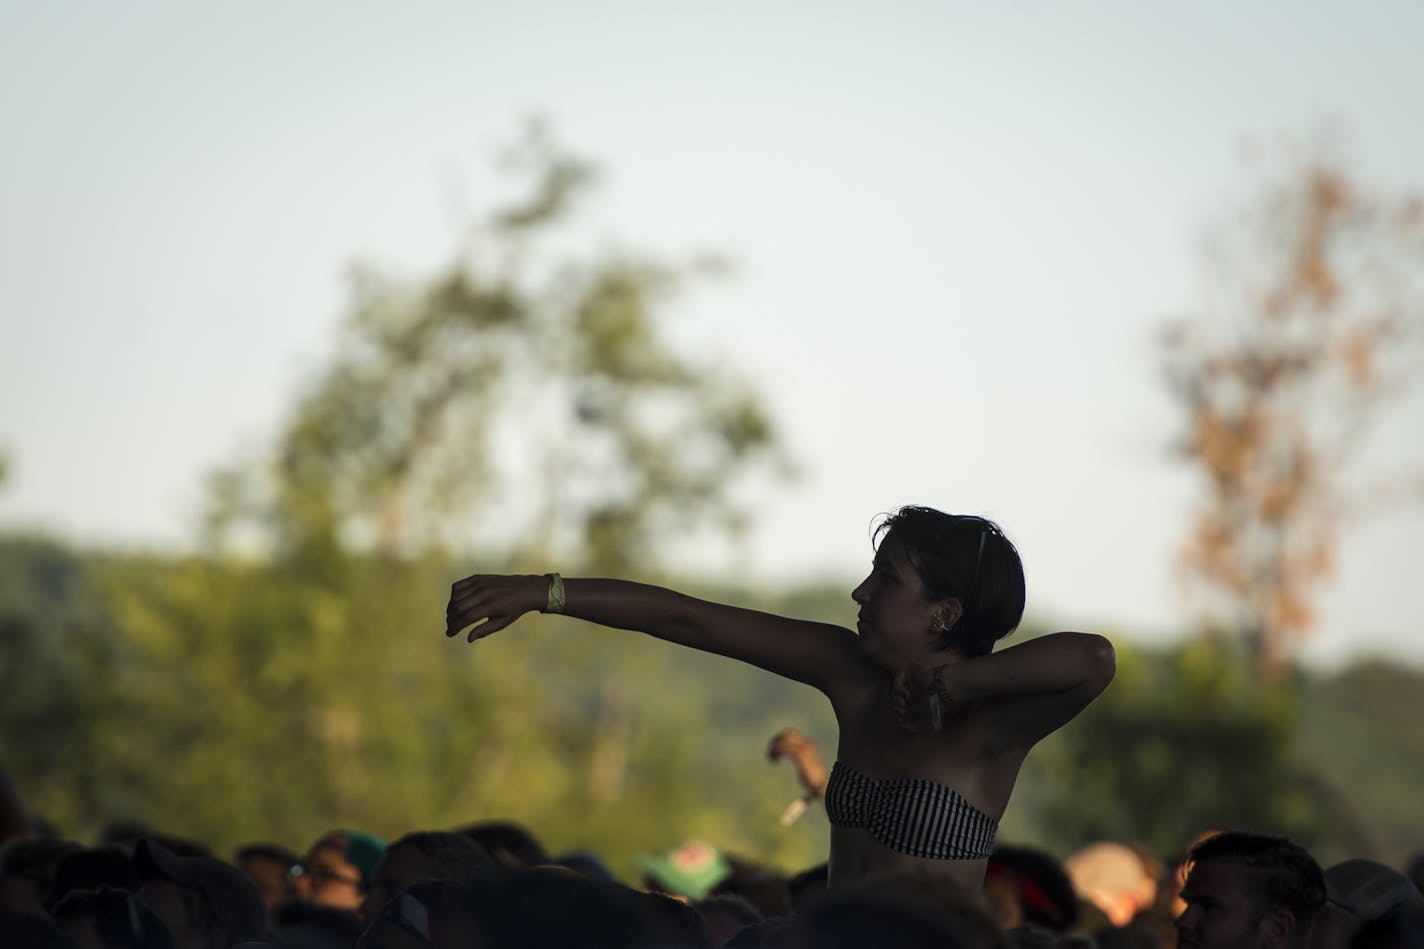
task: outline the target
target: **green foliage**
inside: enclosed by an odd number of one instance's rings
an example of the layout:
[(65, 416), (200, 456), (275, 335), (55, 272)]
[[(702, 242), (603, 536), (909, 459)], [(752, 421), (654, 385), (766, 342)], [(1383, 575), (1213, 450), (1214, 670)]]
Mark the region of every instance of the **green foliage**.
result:
[[(292, 409), (269, 455), (212, 476), (205, 557), (82, 557), (47, 545), (10, 545), (17, 561), (0, 618), (7, 642), (6, 682), (21, 714), (5, 716), (5, 747), (24, 749), (9, 762), (41, 811), (80, 834), (113, 817), (135, 818), (224, 847), (263, 837), (299, 847), (330, 826), (352, 825), (390, 834), (499, 816), (528, 821), (555, 846), (586, 843), (626, 862), (636, 850), (663, 849), (699, 831), (760, 853), (809, 863), (824, 847), (775, 828), (780, 798), (762, 793), (782, 776), (760, 767), (761, 785), (725, 775), (761, 757), (790, 700), (762, 686), (763, 674), (670, 655), (667, 647), (625, 636), (565, 636), (567, 624), (532, 618), (476, 650), (438, 635), (450, 582), (461, 572), (518, 570), (553, 561), (570, 570), (646, 571), (668, 538), (736, 530), (742, 515), (735, 493), (742, 478), (761, 470), (784, 474), (774, 429), (758, 395), (726, 371), (675, 352), (662, 332), (663, 307), (700, 266), (675, 266), (635, 254), (571, 250), (569, 213), (595, 180), (590, 164), (564, 152), (535, 124), (510, 153), (525, 193), (489, 214), (464, 255), (425, 280), (402, 281), (364, 267), (353, 274), (350, 309), (331, 360)], [(668, 685), (689, 678), (716, 680), (720, 708), (743, 707), (738, 723), (761, 732), (749, 747), (706, 740), (705, 720)], [(478, 550), (454, 570), (448, 548)], [(763, 705), (747, 713), (744, 695)]]
[[(797, 726), (834, 758), (835, 721), (815, 692), (734, 662), (562, 618), (530, 617), (475, 647), (439, 635), (450, 581), (468, 571), (527, 571), (545, 563), (656, 580), (671, 540), (739, 528), (738, 483), (761, 470), (785, 474), (774, 428), (758, 396), (733, 375), (675, 352), (661, 330), (663, 307), (697, 270), (623, 253), (569, 251), (569, 212), (596, 179), (592, 168), (533, 126), (511, 155), (529, 183), (522, 197), (490, 213), (467, 254), (424, 281), (402, 281), (366, 268), (353, 276), (350, 310), (333, 358), (294, 408), (269, 456), (213, 476), (206, 557), (80, 554), (39, 538), (0, 538), (0, 738), (7, 767), (35, 810), (82, 838), (110, 819), (135, 818), (222, 849), (260, 838), (300, 848), (331, 827), (356, 826), (387, 835), (501, 817), (528, 823), (552, 849), (592, 847), (631, 879), (634, 856), (698, 836), (792, 869), (824, 860), (828, 827), (820, 810), (784, 829), (776, 818), (799, 790), (790, 769), (767, 764), (766, 743), (782, 727)], [(1133, 839), (1170, 854), (1210, 823), (1250, 824), (1350, 854), (1373, 854), (1401, 828), (1419, 839), (1420, 736), (1410, 732), (1420, 677), (1368, 666), (1335, 679), (1257, 686), (1244, 659), (1208, 640), (1154, 654), (1119, 643), (1119, 678), (1101, 699), (1029, 758), (1003, 833), (1063, 851), (1094, 838)], [(771, 599), (752, 591), (702, 590), (714, 598), (829, 622), (849, 620), (848, 586), (818, 586)], [(1371, 811), (1356, 827), (1335, 787)]]
[(1329, 862), (1368, 852), (1396, 867), (1424, 847), (1424, 813), (1419, 806), (1420, 789), (1424, 787), (1424, 732), (1416, 727), (1424, 684), (1420, 673), (1378, 660), (1362, 661), (1334, 675), (1312, 677), (1300, 707), (1300, 725), (1296, 745), (1299, 756), (1350, 804), (1357, 826), (1348, 838), (1327, 841), (1320, 855)]
[[(768, 764), (765, 744), (781, 727), (800, 727), (833, 759), (836, 730), (830, 708), (814, 691), (735, 662), (560, 618), (531, 617), (475, 646), (441, 636), (443, 600), (455, 571), (439, 558), (345, 557), (334, 581), (267, 564), (205, 559), (79, 554), (40, 539), (0, 539), (0, 742), (7, 767), (34, 809), (82, 839), (110, 819), (137, 818), (224, 849), (259, 838), (301, 847), (332, 826), (358, 826), (389, 835), (498, 817), (525, 821), (554, 849), (592, 847), (632, 880), (634, 857), (697, 835), (791, 869), (824, 859), (828, 829), (819, 808), (788, 829), (777, 816), (799, 790), (789, 767)], [(1207, 640), (1152, 653), (1118, 638), (1119, 677), (1099, 701), (1029, 757), (1001, 833), (1003, 840), (1035, 842), (1062, 854), (1097, 837), (1136, 840), (1168, 855), (1213, 822), (1281, 831), (1308, 843), (1326, 862), (1355, 854), (1397, 861), (1424, 836), (1416, 804), (1424, 751), (1413, 722), (1422, 676), (1376, 663), (1266, 691), (1251, 685), (1247, 662)], [(844, 584), (794, 590), (774, 599), (743, 590), (691, 586), (695, 593), (833, 623), (848, 618)]]
[(269, 464), (223, 472), (213, 480), (211, 530), (219, 550), (240, 526), (260, 526), (265, 545), (292, 568), (335, 583), (342, 548), (409, 554), (474, 544), (483, 557), (556, 557), (559, 563), (610, 572), (648, 566), (656, 542), (706, 526), (735, 531), (743, 518), (733, 496), (740, 480), (755, 470), (786, 474), (769, 416), (756, 392), (721, 368), (689, 359), (670, 347), (661, 328), (663, 306), (700, 268), (607, 251), (573, 252), (565, 239), (572, 207), (595, 180), (590, 164), (564, 152), (536, 124), (514, 149), (515, 169), (528, 179), (528, 193), (490, 215), (466, 254), (425, 282), (402, 282), (365, 267), (355, 274), (349, 311), (333, 360), (294, 409)]
[(554, 849), (595, 848), (631, 879), (633, 857), (701, 834), (745, 853), (798, 868), (824, 858), (826, 825), (818, 815), (787, 831), (776, 823), (781, 809), (797, 792), (791, 772), (768, 764), (764, 746), (774, 732), (791, 723), (833, 736), (829, 710), (816, 693), (737, 663), (562, 619), (532, 617), (475, 647), (443, 637), (443, 602), (453, 572), (441, 561), (350, 556), (337, 574), (341, 585), (268, 564), (183, 558), (77, 556), (50, 543), (11, 540), (0, 546), (0, 623), (6, 653), (0, 696), (0, 738), (9, 768), (32, 807), (73, 836), (90, 837), (109, 819), (138, 819), (225, 850), (253, 839), (273, 839), (299, 849), (333, 826), (357, 826), (388, 835), (499, 817), (525, 821)]
[(23, 788), (43, 788), (44, 811), (61, 819), (123, 807), (125, 803), (116, 788), (99, 778), (104, 768), (98, 760), (107, 738), (103, 713), (113, 708), (114, 693), (109, 676), (121, 660), (121, 646), (114, 640), (112, 623), (92, 584), (92, 563), (51, 541), (25, 537), (0, 537), (0, 710), (0, 748), (4, 749), (6, 766)]
[(1212, 825), (1240, 826), (1287, 835), (1308, 846), (1352, 832), (1347, 811), (1332, 790), (1293, 753), (1301, 693), (1297, 684), (1257, 685), (1250, 662), (1240, 651), (1213, 639), (1198, 639), (1161, 653), (1149, 653), (1118, 643), (1118, 677), (1103, 696), (1040, 750), (1042, 773), (1053, 783), (1038, 820), (1056, 847), (1066, 850), (1095, 839), (1135, 840), (1164, 855), (1178, 853), (1200, 831)]

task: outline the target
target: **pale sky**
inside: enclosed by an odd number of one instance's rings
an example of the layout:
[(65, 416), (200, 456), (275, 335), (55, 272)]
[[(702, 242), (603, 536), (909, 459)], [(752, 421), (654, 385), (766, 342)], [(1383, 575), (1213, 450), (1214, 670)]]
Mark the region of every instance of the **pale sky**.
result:
[[(1195, 484), (1165, 450), (1176, 421), (1158, 375), (1155, 332), (1198, 302), (1204, 234), (1246, 191), (1237, 147), (1245, 136), (1306, 135), (1335, 119), (1351, 169), (1380, 188), (1424, 190), (1424, 122), (1419, 121), (1424, 4), (1398, 3), (573, 3), (0, 3), (0, 443), (11, 452), (12, 476), (0, 490), (0, 527), (46, 529), (79, 542), (176, 547), (192, 537), (203, 472), (262, 445), (305, 380), (318, 371), (341, 314), (346, 266), (359, 258), (417, 277), (450, 258), (461, 204), (479, 208), (490, 198), (489, 158), (531, 112), (548, 116), (564, 143), (601, 162), (606, 184), (586, 226), (605, 240), (675, 256), (717, 249), (739, 263), (732, 281), (703, 289), (669, 311), (669, 331), (689, 351), (718, 354), (758, 382), (806, 476), (764, 500), (742, 575), (772, 583), (831, 569), (849, 578), (869, 562), (866, 528), (875, 513), (912, 502), (999, 518), (1026, 558), (1032, 614), (1151, 641), (1181, 630), (1191, 609), (1172, 585), (1172, 550), (1185, 528)], [(1327, 661), (1364, 651), (1424, 659), (1424, 609), (1412, 595), (1424, 555), (1424, 516), (1417, 508), (1352, 530), (1310, 656)], [(1362, 470), (1424, 460), (1424, 405), (1417, 396), (1391, 419)]]

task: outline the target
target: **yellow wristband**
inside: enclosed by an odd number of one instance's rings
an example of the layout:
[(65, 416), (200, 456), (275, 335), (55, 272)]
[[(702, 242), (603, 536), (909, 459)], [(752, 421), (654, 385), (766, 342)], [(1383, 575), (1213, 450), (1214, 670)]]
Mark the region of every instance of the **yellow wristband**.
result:
[(563, 580), (559, 573), (553, 572), (545, 575), (549, 581), (546, 606), (543, 612), (553, 614), (562, 614), (565, 610), (565, 593)]

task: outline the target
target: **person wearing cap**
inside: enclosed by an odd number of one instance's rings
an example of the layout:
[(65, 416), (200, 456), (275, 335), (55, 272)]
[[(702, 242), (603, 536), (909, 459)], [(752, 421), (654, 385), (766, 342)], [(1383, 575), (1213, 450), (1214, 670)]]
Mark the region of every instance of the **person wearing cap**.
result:
[(302, 863), (293, 869), (298, 896), (303, 900), (321, 905), (359, 912), (370, 886), (374, 872), (386, 849), (385, 841), (371, 834), (353, 830), (341, 830), (327, 833), (315, 843)]
[(1311, 949), (1345, 949), (1359, 929), (1370, 922), (1384, 918), (1401, 906), (1424, 907), (1424, 899), (1407, 876), (1388, 866), (1371, 860), (1356, 858), (1337, 863), (1325, 871), (1327, 903), (1312, 936)]
[(134, 866), (142, 883), (138, 895), (140, 900), (166, 924), (173, 938), (174, 949), (224, 949), (245, 942), (261, 940), (267, 929), (267, 911), (261, 892), (239, 869), (213, 857), (180, 857), (150, 838), (139, 842), (134, 853)]
[(912, 504), (883, 517), (873, 530), (871, 572), (849, 595), (858, 608), (854, 629), (715, 603), (662, 587), (612, 578), (474, 574), (454, 582), (446, 605), (445, 634), (476, 642), (507, 628), (528, 613), (559, 614), (735, 659), (818, 690), (830, 701), (838, 726), (838, 755), (825, 784), (824, 807), (831, 826), (828, 886), (834, 890), (886, 874), (932, 877), (946, 887), (978, 894), (1016, 781), (1030, 749), (1083, 711), (1108, 685), (1116, 671), (1112, 643), (1100, 635), (1070, 631), (1045, 635), (996, 651), (993, 646), (1020, 625), (1027, 591), (1019, 552), (997, 524), (980, 516), (951, 514)]
[(137, 900), (131, 892), (111, 887), (75, 890), (58, 901), (51, 915), (56, 925), (78, 949), (175, 949), (170, 930), (158, 916)]
[(363, 923), (370, 924), (393, 899), (414, 883), (425, 881), (473, 882), (499, 869), (500, 865), (487, 849), (466, 835), (450, 832), (425, 831), (410, 833), (396, 840), (386, 848), (371, 877), (360, 912)]
[(472, 900), (469, 885), (446, 881), (420, 881), (386, 903), (371, 921), (356, 943), (357, 949), (460, 949), (481, 944), (476, 900)]

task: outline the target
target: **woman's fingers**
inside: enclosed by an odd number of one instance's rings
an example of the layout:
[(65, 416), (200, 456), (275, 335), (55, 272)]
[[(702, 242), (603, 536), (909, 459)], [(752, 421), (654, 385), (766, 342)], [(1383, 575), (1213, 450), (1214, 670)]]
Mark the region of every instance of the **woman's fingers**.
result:
[(468, 630), (468, 637), (467, 641), (472, 642), (508, 625), (511, 620), (507, 619), (497, 623), (493, 617), (471, 615), (447, 621), (446, 635), (451, 638), (464, 630)]
[(461, 629), (482, 618), (487, 614), (482, 604), (470, 598), (461, 598), (452, 596), (446, 611), (446, 636), (453, 636)]
[(505, 628), (521, 616), (542, 606), (542, 578), (531, 576), (509, 576), (476, 574), (459, 580), (452, 584), (446, 611), (446, 635), (451, 638), (463, 630), (468, 630), (470, 643)]
[(484, 622), (473, 627), (468, 634), (467, 642), (472, 643), (504, 628), (513, 621), (514, 617), (501, 617), (497, 618), (491, 617)]
[(475, 587), (481, 584), (489, 575), (475, 574), (459, 579), (452, 584), (452, 598), (457, 595), (462, 594)]
[(498, 612), (497, 597), (485, 582), (488, 578), (482, 575), (474, 575), (456, 582), (452, 586), (446, 612), (446, 636), (453, 636), (463, 629)]

